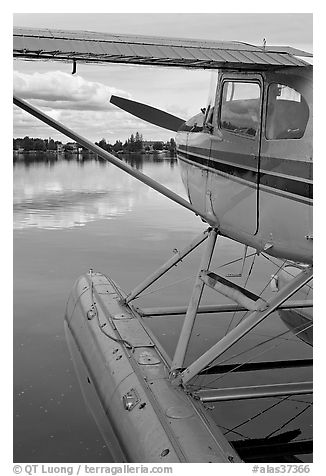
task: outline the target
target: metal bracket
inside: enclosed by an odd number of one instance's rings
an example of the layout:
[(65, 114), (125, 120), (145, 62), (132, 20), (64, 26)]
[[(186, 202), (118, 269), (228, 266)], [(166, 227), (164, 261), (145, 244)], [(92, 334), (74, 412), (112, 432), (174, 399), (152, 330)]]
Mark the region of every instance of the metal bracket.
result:
[(87, 319), (90, 320), (91, 320), (98, 315), (96, 304), (92, 304), (92, 305), (88, 311), (87, 312)]
[(135, 389), (133, 389), (133, 388), (129, 391), (124, 395), (123, 395), (122, 399), (124, 407), (126, 410), (130, 411), (140, 402), (140, 398), (138, 394)]
[(142, 351), (144, 352), (141, 352), (138, 359), (138, 363), (141, 365), (156, 365), (162, 362), (161, 361), (156, 355), (155, 355), (151, 352), (147, 351)]
[(113, 319), (116, 320), (121, 320), (130, 319), (133, 317), (128, 314), (120, 313), (122, 314), (117, 314), (113, 316)]

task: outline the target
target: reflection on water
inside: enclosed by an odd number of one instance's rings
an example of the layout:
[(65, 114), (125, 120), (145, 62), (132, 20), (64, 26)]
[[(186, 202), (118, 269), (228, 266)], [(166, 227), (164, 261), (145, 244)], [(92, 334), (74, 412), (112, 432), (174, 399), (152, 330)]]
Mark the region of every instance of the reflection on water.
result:
[[(181, 249), (206, 227), (201, 220), (108, 163), (90, 158), (82, 161), (72, 157), (58, 160), (53, 157), (21, 157), (14, 162), (14, 452), (15, 462), (111, 462), (110, 454), (84, 404), (65, 341), (63, 322), (66, 301), (75, 279), (92, 268), (109, 275), (126, 290), (130, 290), (169, 258), (174, 248)], [(275, 399), (253, 400), (242, 404), (226, 402), (212, 408), (212, 414), (226, 433), (232, 428), (238, 428), (226, 435), (232, 440), (242, 435), (261, 437), (280, 428), (286, 421), (291, 421), (280, 432), (302, 430), (301, 438), (311, 438), (311, 412), (307, 395), (281, 402), (269, 411), (265, 410), (276, 403)], [(158, 294), (151, 289), (136, 303), (143, 306), (185, 305), (190, 295), (193, 278), (199, 265), (200, 253), (198, 249), (153, 288), (162, 288)], [(218, 315), (204, 315), (196, 322), (187, 359), (191, 360), (225, 333), (230, 325), (235, 325), (242, 316)], [(175, 159), (163, 156), (131, 156), (123, 159), (181, 195), (185, 194)], [(311, 358), (311, 349), (292, 335), (288, 333), (270, 343), (268, 351), (258, 356), (262, 360)], [(168, 353), (173, 353), (182, 322), (179, 317), (149, 319), (149, 326), (160, 338)], [(234, 354), (240, 353), (245, 345), (251, 347), (287, 330), (276, 313), (233, 350)], [(248, 282), (251, 291), (260, 292), (275, 269), (263, 256), (255, 260), (255, 271)], [(220, 237), (212, 268), (215, 272), (218, 266), (241, 256), (243, 247)], [(253, 378), (244, 373), (222, 381), (223, 386), (247, 385), (277, 381), (288, 381), (288, 371)], [(302, 381), (310, 379), (309, 370), (291, 370), (291, 376)], [(208, 291), (205, 296), (206, 304), (216, 303), (217, 295)], [(252, 264), (249, 259), (242, 281), (236, 282), (243, 285)], [(239, 263), (227, 268), (228, 272), (239, 272)], [(257, 357), (257, 348), (245, 358)], [(210, 376), (211, 384), (217, 383), (216, 376)], [(262, 419), (251, 419), (260, 411)]]
[[(109, 273), (128, 290), (168, 257), (174, 245), (187, 241), (189, 232), (196, 234), (204, 225), (192, 215), (108, 163), (92, 159), (79, 161), (75, 158), (55, 160), (53, 156), (21, 156), (14, 163), (14, 419), (14, 460), (20, 462), (111, 462), (110, 455), (84, 403), (66, 344), (63, 323), (65, 308), (69, 293), (76, 278), (91, 268)], [(184, 194), (175, 159), (163, 156), (126, 157), (122, 158), (180, 194)]]
[[(42, 162), (42, 155), (32, 156), (20, 156), (20, 160), (14, 162), (14, 229), (22, 229), (28, 227), (35, 227), (43, 229), (66, 228), (78, 226), (83, 226), (87, 223), (99, 219), (108, 219), (131, 212), (136, 202), (142, 199), (142, 185), (137, 182), (130, 176), (121, 172), (115, 167), (102, 160), (88, 159), (73, 160), (68, 155), (68, 160), (56, 160), (43, 154), (44, 159)], [(177, 159), (151, 156), (146, 156), (147, 173), (151, 173), (151, 165), (173, 168)], [(124, 158), (132, 167), (143, 169), (144, 155), (133, 155)]]

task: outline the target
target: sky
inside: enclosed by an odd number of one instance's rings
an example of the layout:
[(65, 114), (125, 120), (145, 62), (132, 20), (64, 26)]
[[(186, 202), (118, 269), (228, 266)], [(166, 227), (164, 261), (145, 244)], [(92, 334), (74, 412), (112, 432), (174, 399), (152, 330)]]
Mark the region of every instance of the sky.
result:
[[(185, 119), (190, 118), (206, 105), (212, 73), (204, 70), (191, 71), (177, 68), (119, 65), (89, 65), (77, 64), (77, 74), (71, 75), (72, 65), (64, 63), (14, 60), (13, 65), (14, 70), (13, 79), (15, 94), (33, 104), (80, 134), (96, 142), (103, 138), (112, 143), (118, 139), (124, 141), (131, 133), (140, 132), (146, 140), (168, 140), (174, 133), (148, 124), (118, 109), (109, 103), (111, 93), (149, 104)], [(241, 41), (260, 45), (265, 37), (268, 45), (289, 45), (312, 52), (312, 14), (306, 13), (161, 13), (14, 13), (13, 26), (97, 31), (102, 32), (216, 40), (228, 40)], [(67, 142), (66, 138), (18, 108), (14, 106), (14, 117), (13, 137), (49, 137)]]

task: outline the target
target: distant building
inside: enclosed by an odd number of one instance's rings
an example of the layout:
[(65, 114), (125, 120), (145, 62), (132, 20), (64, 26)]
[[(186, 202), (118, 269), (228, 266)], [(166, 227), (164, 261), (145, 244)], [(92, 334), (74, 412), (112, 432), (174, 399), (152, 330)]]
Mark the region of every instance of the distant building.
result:
[(66, 152), (72, 153), (75, 154), (80, 154), (82, 151), (82, 149), (77, 143), (73, 142), (68, 142), (64, 147)]
[(57, 149), (56, 149), (58, 154), (64, 153), (65, 149), (64, 145), (60, 143), (55, 144), (57, 145)]
[(143, 150), (150, 153), (154, 152), (154, 144), (158, 144), (156, 143), (161, 142), (163, 146), (164, 144), (164, 142), (162, 141), (143, 141)]

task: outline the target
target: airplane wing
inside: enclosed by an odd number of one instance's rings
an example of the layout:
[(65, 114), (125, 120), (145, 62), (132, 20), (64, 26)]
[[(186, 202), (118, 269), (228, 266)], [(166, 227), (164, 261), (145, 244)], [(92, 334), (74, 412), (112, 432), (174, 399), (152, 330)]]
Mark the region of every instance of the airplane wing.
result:
[(20, 28), (16, 27), (13, 34), (13, 54), (14, 58), (30, 60), (59, 60), (67, 62), (104, 63), (116, 63), (154, 65), (175, 67), (213, 69), (221, 68), (252, 69), (268, 69), (277, 67), (302, 66), (311, 66), (301, 57), (311, 57), (309, 53), (289, 47), (277, 46), (257, 46), (239, 42), (223, 42), (129, 35), (111, 34), (86, 31), (70, 31), (47, 29)]

